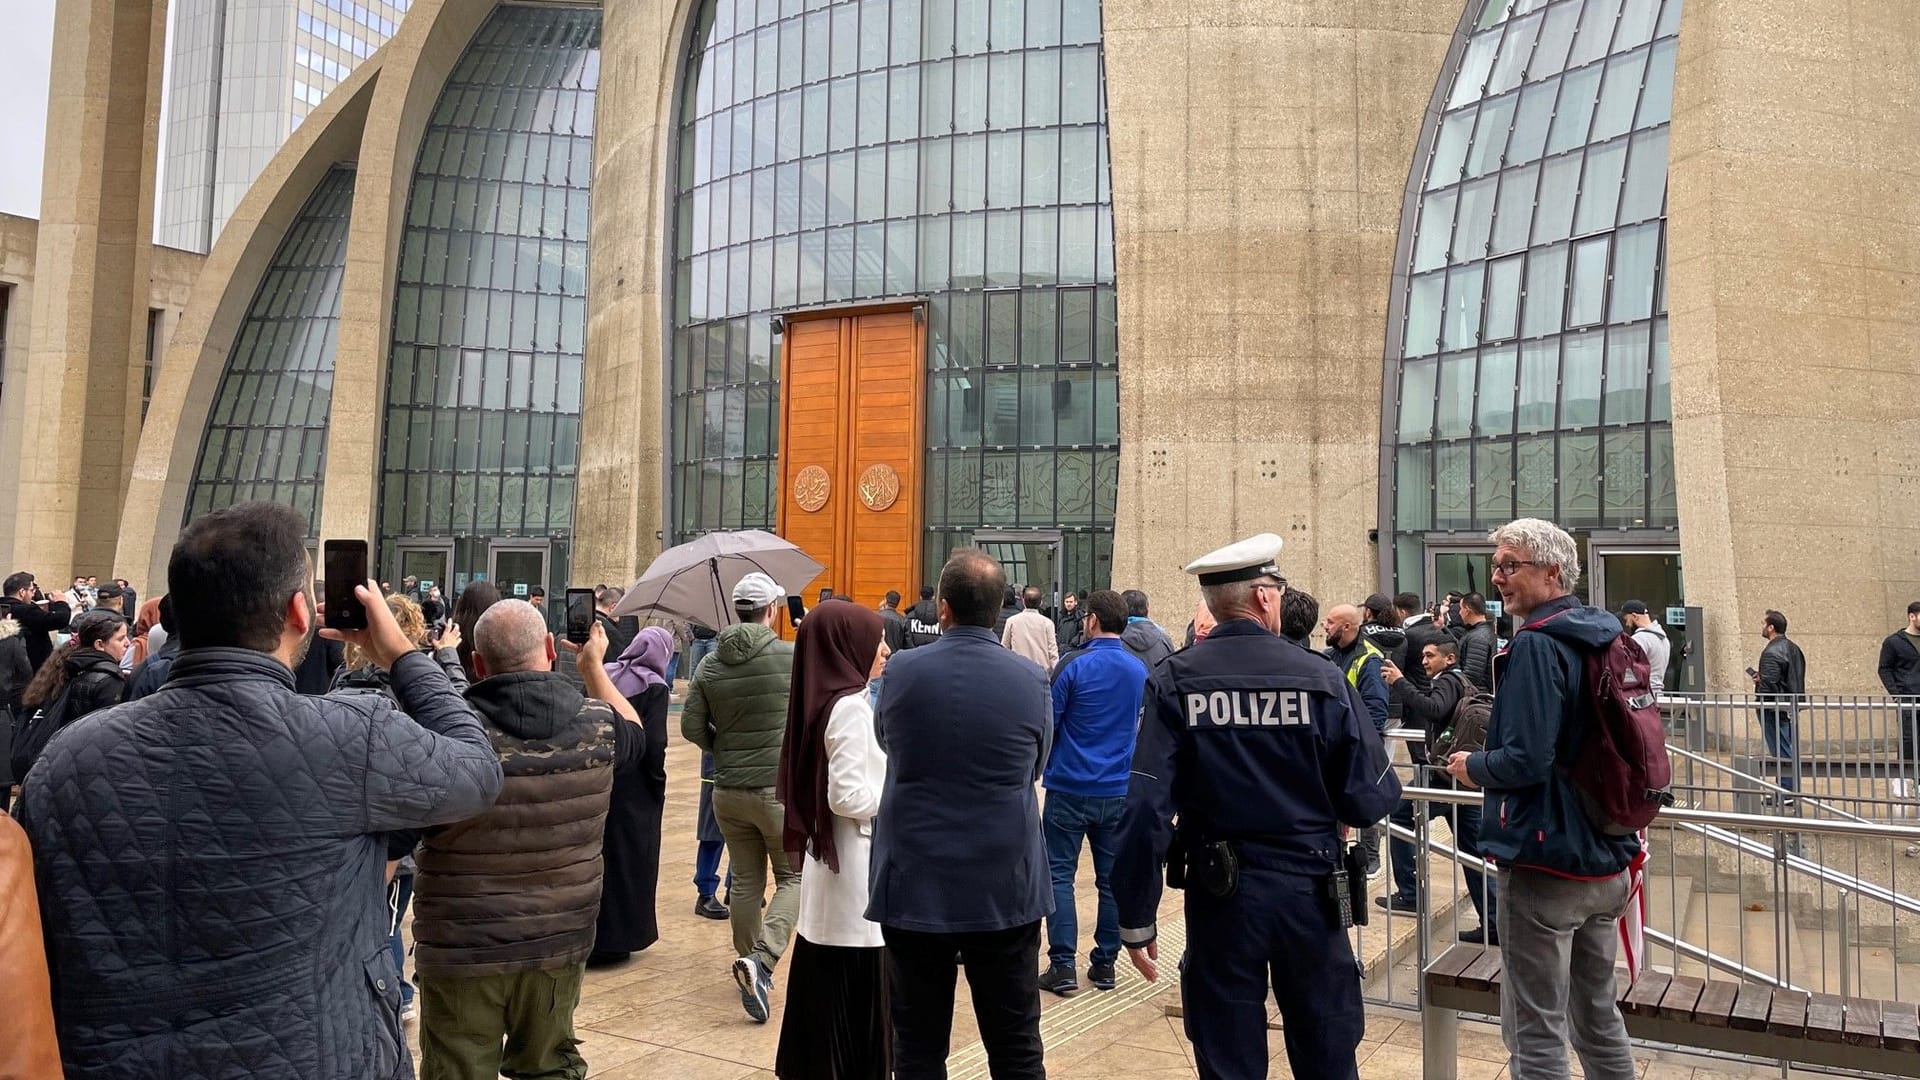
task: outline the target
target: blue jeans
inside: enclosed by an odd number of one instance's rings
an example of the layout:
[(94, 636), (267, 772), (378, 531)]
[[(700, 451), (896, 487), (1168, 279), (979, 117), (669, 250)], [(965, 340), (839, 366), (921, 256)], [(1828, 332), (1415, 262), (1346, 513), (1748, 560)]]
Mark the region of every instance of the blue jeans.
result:
[(701, 661), (717, 649), (717, 637), (710, 638), (695, 638), (687, 651), (688, 675), (690, 680), (697, 674)]
[(1769, 756), (1775, 759), (1774, 766), (1777, 773), (1776, 783), (1788, 792), (1797, 790), (1797, 780), (1800, 770), (1796, 752), (1796, 712), (1789, 710), (1760, 709), (1759, 714), (1763, 738)]
[[(699, 897), (714, 896), (720, 887), (719, 866), (724, 850), (724, 840), (698, 842), (695, 873), (693, 878)], [(726, 885), (729, 890), (732, 886), (733, 876), (729, 868)]]
[(1118, 845), (1120, 823), (1126, 797), (1091, 797), (1048, 791), (1043, 816), (1043, 830), (1054, 896), (1054, 910), (1047, 920), (1050, 963), (1072, 965), (1077, 951), (1077, 916), (1074, 900), (1074, 885), (1083, 837), (1091, 847), (1098, 895), (1098, 912), (1090, 963), (1094, 965), (1113, 965), (1120, 949), (1119, 919), (1110, 881)]
[(400, 926), (409, 905), (414, 883), (414, 874), (396, 875), (389, 889), (390, 902), (392, 913), (392, 928), (388, 944), (396, 968), (402, 975), (400, 986), (403, 1006), (411, 1003), (415, 995), (414, 987), (406, 978), (406, 951), (400, 930)]

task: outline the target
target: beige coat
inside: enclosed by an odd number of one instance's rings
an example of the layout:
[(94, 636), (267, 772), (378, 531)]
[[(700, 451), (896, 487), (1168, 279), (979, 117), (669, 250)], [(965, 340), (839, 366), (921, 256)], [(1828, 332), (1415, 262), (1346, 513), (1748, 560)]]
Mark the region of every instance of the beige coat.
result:
[(1043, 670), (1051, 672), (1059, 658), (1056, 625), (1053, 620), (1036, 610), (1026, 608), (1011, 618), (1002, 634), (1002, 643), (1012, 651), (1038, 664)]

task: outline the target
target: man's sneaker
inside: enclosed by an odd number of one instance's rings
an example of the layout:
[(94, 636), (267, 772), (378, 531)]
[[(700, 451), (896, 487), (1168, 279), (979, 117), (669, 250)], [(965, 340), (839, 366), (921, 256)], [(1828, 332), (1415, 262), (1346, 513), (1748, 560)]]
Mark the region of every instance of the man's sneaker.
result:
[(1365, 867), (1367, 879), (1371, 881), (1380, 878), (1384, 871), (1384, 866), (1377, 849), (1377, 848), (1366, 851)]
[(732, 969), (735, 980), (739, 987), (743, 1008), (749, 1017), (758, 1023), (766, 1023), (770, 1016), (771, 973), (755, 959), (743, 956), (735, 961)]
[(1114, 989), (1117, 984), (1115, 966), (1111, 963), (1100, 964), (1096, 963), (1089, 966), (1089, 984), (1099, 990), (1106, 991)]
[(1499, 941), (1497, 932), (1490, 933), (1486, 927), (1480, 927), (1468, 930), (1464, 930), (1459, 933), (1458, 938), (1462, 943), (1498, 947)]
[(1040, 974), (1039, 983), (1041, 988), (1060, 996), (1067, 996), (1077, 991), (1079, 987), (1074, 969), (1070, 964), (1055, 963)]
[(730, 916), (729, 908), (716, 900), (714, 896), (707, 894), (699, 897), (694, 906), (693, 911), (696, 916), (717, 921), (727, 920)]
[(1418, 909), (1417, 898), (1404, 896), (1396, 892), (1374, 898), (1374, 903), (1382, 909), (1396, 912), (1411, 913), (1417, 913)]

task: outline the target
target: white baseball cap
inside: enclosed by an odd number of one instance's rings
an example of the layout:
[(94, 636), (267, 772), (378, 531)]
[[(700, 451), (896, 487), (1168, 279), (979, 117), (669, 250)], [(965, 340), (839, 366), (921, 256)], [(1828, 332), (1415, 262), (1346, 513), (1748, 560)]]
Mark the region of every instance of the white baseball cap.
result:
[(749, 606), (755, 609), (765, 608), (779, 602), (785, 595), (781, 586), (765, 573), (756, 571), (745, 575), (732, 589), (732, 600), (736, 606)]

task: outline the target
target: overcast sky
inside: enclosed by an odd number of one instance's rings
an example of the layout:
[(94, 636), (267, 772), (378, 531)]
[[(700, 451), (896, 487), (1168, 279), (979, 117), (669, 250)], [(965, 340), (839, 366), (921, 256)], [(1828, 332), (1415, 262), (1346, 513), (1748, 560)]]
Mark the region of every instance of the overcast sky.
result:
[(0, 0), (6, 10), (6, 32), (0, 35), (0, 102), (7, 103), (0, 111), (0, 212), (38, 218), (45, 142), (45, 128), (53, 17), (55, 0)]

